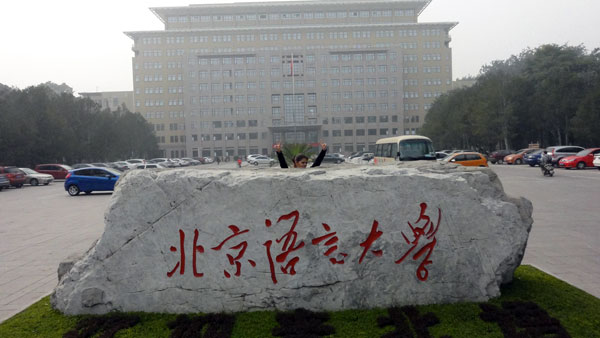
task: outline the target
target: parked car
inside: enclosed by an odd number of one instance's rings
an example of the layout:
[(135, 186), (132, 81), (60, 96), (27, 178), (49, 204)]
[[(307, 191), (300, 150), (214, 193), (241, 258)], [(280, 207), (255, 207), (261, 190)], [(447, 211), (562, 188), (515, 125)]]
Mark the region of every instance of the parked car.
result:
[(125, 161), (128, 165), (129, 169), (135, 169), (135, 168), (138, 164), (142, 164), (146, 163), (146, 160), (144, 159), (129, 159)]
[(7, 177), (3, 174), (0, 174), (0, 191), (4, 189), (5, 188), (10, 188), (10, 182)]
[(177, 167), (178, 165), (177, 163), (168, 158), (155, 158), (148, 161), (146, 162), (149, 163), (160, 163), (166, 167), (171, 168)]
[(508, 164), (512, 164), (519, 165), (524, 163), (524, 156), (537, 150), (539, 150), (536, 148), (525, 148), (527, 149), (523, 149), (516, 151), (516, 153), (505, 156), (503, 161)]
[(204, 157), (204, 163), (207, 164), (213, 163), (215, 161), (212, 158), (208, 157)]
[(574, 155), (583, 150), (583, 147), (575, 146), (552, 146), (545, 149), (552, 158), (552, 166), (558, 167), (560, 160), (565, 157)]
[(0, 166), (0, 174), (4, 174), (7, 179), (9, 180), (11, 186), (13, 186), (17, 188), (21, 188), (25, 182), (25, 173), (22, 172), (19, 168), (12, 166)]
[(267, 164), (270, 166), (272, 166), (275, 162), (275, 160), (269, 157), (262, 155), (254, 157), (247, 163), (249, 163), (255, 165), (263, 164)]
[(71, 196), (76, 196), (82, 191), (89, 195), (93, 191), (113, 191), (115, 183), (116, 183), (120, 176), (119, 172), (110, 168), (93, 167), (91, 168), (84, 168), (71, 170), (65, 179), (64, 188)]
[(600, 154), (598, 154), (594, 156), (594, 158), (593, 162), (594, 166), (598, 168), (600, 171)]
[(109, 167), (120, 171), (124, 171), (129, 169), (127, 162), (121, 161), (116, 161), (118, 162), (113, 162), (109, 164)]
[(136, 169), (166, 169), (170, 168), (168, 167), (162, 163), (148, 163), (144, 164), (141, 164), (136, 167)]
[(201, 162), (195, 159), (191, 158), (182, 158), (182, 160), (186, 161), (191, 165), (195, 166), (201, 164)]
[(486, 157), (480, 153), (474, 152), (461, 152), (457, 153), (453, 153), (442, 160), (443, 162), (454, 163), (459, 164), (465, 166), (469, 166), (488, 167), (488, 165)]
[(326, 154), (323, 159), (322, 162), (323, 163), (332, 163), (339, 164), (345, 161), (345, 159), (332, 154)]
[(568, 169), (575, 168), (579, 169), (583, 169), (587, 167), (594, 167), (593, 160), (594, 162), (595, 155), (600, 155), (600, 148), (589, 148), (579, 152), (575, 155), (562, 158), (559, 162), (559, 167), (563, 167)]
[(77, 169), (89, 167), (93, 167), (94, 165), (87, 163), (78, 163), (76, 164), (72, 164), (71, 167), (73, 169)]
[(265, 155), (257, 154), (250, 154), (246, 156), (246, 159), (249, 164), (251, 160), (255, 158), (260, 156), (264, 156)]
[(513, 154), (516, 152), (513, 150), (504, 149), (502, 150), (497, 150), (493, 152), (489, 155), (488, 160), (493, 164), (501, 164), (504, 162), (504, 158), (508, 155)]
[(25, 173), (25, 184), (29, 184), (33, 186), (36, 186), (40, 184), (47, 185), (51, 183), (54, 179), (53, 175), (40, 173), (32, 169), (28, 168), (21, 168), (19, 169)]
[(436, 159), (440, 160), (448, 156), (450, 154), (448, 153), (439, 151), (435, 153), (436, 155)]
[(543, 153), (544, 149), (539, 149), (524, 156), (524, 162), (528, 164), (532, 167), (537, 166), (535, 165), (540, 165), (540, 161), (542, 153)]
[(92, 166), (97, 167), (101, 167), (108, 168), (109, 166), (108, 164), (104, 163), (92, 163), (91, 162)]
[(73, 169), (73, 168), (67, 165), (61, 164), (39, 164), (33, 169), (40, 173), (44, 173), (52, 175), (56, 179), (64, 179), (68, 175), (69, 171)]
[(360, 157), (361, 160), (365, 161), (369, 161), (373, 159), (374, 157), (374, 153), (363, 153)]

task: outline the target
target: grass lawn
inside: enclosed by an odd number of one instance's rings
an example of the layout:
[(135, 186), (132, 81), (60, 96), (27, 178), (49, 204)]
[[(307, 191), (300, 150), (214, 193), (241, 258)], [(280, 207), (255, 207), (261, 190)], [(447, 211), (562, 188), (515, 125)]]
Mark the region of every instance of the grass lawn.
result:
[[(510, 330), (519, 337), (578, 337), (587, 338), (600, 337), (600, 300), (530, 266), (521, 266), (516, 270), (514, 281), (502, 288), (502, 296), (485, 303), (467, 303), (421, 306), (397, 309), (350, 310), (327, 313), (322, 320), (313, 318), (303, 324), (311, 329), (327, 326), (336, 332), (322, 337), (380, 337), (388, 333), (387, 337), (426, 337), (418, 330), (425, 330), (433, 337), (511, 337)], [(45, 297), (22, 312), (0, 324), (0, 338), (39, 337), (61, 337), (85, 319), (100, 319), (107, 316), (64, 316), (50, 307), (49, 297)], [(276, 327), (285, 328), (289, 324), (282, 321), (282, 314), (274, 311), (236, 313), (230, 337), (271, 337)], [(178, 316), (170, 314), (128, 313), (140, 319), (137, 324), (117, 331), (114, 337), (170, 337), (175, 330), (168, 327)], [(219, 337), (223, 335), (212, 336), (207, 333), (208, 324), (200, 328), (204, 336)], [(201, 320), (205, 316), (193, 315), (187, 318)], [(544, 335), (533, 335), (537, 327), (538, 333), (546, 330)], [(406, 335), (394, 335), (393, 331), (398, 333)]]

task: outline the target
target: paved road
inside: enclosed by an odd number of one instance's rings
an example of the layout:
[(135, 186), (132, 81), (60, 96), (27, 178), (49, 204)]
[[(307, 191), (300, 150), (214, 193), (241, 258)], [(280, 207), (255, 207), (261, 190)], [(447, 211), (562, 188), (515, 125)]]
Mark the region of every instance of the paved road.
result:
[(64, 189), (62, 181), (54, 181), (51, 185), (34, 187), (30, 186), (0, 192), (0, 322), (14, 315), (51, 292), (57, 284), (57, 265), (68, 256), (85, 252), (103, 232), (103, 213), (112, 194), (101, 193), (89, 195), (82, 195), (75, 198), (69, 196)]
[[(64, 191), (63, 182), (57, 181), (48, 186), (34, 187), (27, 186), (0, 192), (0, 323), (52, 292), (57, 283), (57, 265), (70, 255), (84, 253), (103, 232), (103, 215), (112, 194), (99, 193), (71, 197)], [(508, 194), (515, 196), (523, 196), (531, 200), (534, 206), (533, 216), (534, 222), (523, 263), (531, 264), (600, 298), (600, 209), (598, 201), (600, 186), (600, 172), (596, 170), (572, 171), (558, 170), (554, 178), (544, 178), (537, 167), (496, 165), (491, 168), (498, 174)], [(235, 168), (237, 164), (231, 162), (220, 164), (221, 168)]]
[(539, 167), (499, 165), (490, 166), (499, 176), (507, 194), (514, 196), (522, 196), (533, 202), (533, 223), (523, 263), (532, 265), (600, 298), (600, 171), (596, 169), (576, 170), (557, 169), (554, 177), (542, 177)]

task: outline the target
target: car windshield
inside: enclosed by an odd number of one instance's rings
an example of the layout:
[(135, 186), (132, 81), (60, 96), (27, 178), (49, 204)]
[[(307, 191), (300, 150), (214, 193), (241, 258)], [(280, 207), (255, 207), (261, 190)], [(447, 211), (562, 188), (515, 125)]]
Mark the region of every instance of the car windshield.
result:
[(32, 169), (28, 168), (20, 168), (21, 170), (27, 174), (39, 174), (39, 173)]
[(577, 153), (576, 156), (586, 156), (593, 151), (591, 150), (593, 149), (587, 149), (583, 150)]
[(6, 168), (6, 172), (11, 173), (21, 173), (21, 170), (19, 168), (13, 167), (15, 168)]

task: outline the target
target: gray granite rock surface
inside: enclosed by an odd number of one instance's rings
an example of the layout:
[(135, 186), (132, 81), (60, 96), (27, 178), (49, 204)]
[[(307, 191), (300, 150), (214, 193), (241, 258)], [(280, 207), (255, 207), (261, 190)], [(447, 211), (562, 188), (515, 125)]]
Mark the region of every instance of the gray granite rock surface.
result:
[(331, 310), (487, 300), (500, 294), (500, 285), (510, 281), (523, 256), (532, 222), (532, 205), (527, 199), (507, 197), (498, 178), (492, 170), (422, 162), (381, 166), (340, 165), (333, 168), (291, 169), (184, 169), (157, 171), (136, 170), (123, 176), (118, 183), (105, 215), (105, 231), (95, 246), (62, 277), (51, 298), (52, 306), (67, 314), (105, 313), (113, 310), (182, 313), (305, 308), (315, 310)]

